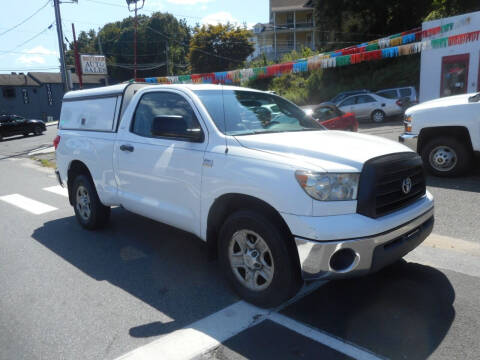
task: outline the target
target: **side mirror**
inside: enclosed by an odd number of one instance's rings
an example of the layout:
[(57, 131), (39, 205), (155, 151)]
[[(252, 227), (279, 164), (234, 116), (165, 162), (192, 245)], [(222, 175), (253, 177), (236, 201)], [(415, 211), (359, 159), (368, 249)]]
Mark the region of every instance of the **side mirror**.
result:
[(151, 132), (154, 137), (175, 138), (181, 139), (186, 141), (195, 142), (204, 142), (204, 136), (201, 128), (188, 128), (187, 120), (181, 115), (163, 115), (155, 117), (152, 123)]

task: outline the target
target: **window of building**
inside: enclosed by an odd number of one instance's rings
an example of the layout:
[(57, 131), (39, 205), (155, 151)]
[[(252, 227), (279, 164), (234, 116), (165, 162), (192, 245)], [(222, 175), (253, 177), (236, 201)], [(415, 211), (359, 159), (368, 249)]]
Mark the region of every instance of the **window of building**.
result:
[(442, 97), (466, 93), (468, 88), (469, 54), (460, 54), (462, 55), (446, 56), (442, 58), (441, 87), (440, 96)]
[(3, 97), (8, 98), (15, 98), (16, 96), (16, 92), (14, 87), (3, 87), (2, 91), (3, 93)]

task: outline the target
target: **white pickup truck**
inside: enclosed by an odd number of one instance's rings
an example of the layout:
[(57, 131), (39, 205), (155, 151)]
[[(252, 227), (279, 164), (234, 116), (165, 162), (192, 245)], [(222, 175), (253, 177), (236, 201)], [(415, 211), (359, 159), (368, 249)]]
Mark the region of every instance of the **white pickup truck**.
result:
[(399, 137), (399, 141), (407, 145), (422, 156), (426, 169), (435, 176), (455, 176), (463, 174), (470, 169), (474, 159), (474, 155), (480, 155), (480, 93), (476, 94), (465, 94), (436, 99), (408, 108), (405, 114), (405, 133)]
[(330, 279), (363, 275), (395, 262), (417, 246), (430, 234), (434, 223), (433, 198), (426, 188), (421, 158), (405, 146), (385, 139), (353, 133), (326, 130), (295, 105), (276, 95), (246, 88), (211, 85), (151, 85), (134, 83), (66, 93), (63, 101), (58, 136), (55, 140), (59, 182), (68, 187), (69, 199), (79, 222), (85, 229), (95, 229), (107, 224), (111, 206), (117, 206), (194, 234), (206, 243), (211, 254), (218, 257), (222, 271), (242, 298), (261, 306), (274, 306), (294, 295), (302, 284), (302, 279)]

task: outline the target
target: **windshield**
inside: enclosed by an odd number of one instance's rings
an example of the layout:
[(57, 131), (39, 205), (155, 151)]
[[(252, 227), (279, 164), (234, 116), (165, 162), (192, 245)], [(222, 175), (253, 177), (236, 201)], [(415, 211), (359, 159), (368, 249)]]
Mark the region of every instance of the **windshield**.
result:
[[(219, 130), (228, 135), (244, 135), (264, 133), (318, 130), (325, 129), (295, 105), (280, 97), (272, 94), (258, 92), (238, 90), (199, 90), (195, 92), (200, 98)], [(223, 94), (223, 104), (221, 102)]]

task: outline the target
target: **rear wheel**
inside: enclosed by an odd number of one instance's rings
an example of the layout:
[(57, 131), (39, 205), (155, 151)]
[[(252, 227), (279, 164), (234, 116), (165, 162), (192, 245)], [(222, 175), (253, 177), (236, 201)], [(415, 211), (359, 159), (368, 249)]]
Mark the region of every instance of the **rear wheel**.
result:
[(279, 305), (294, 295), (298, 290), (301, 284), (300, 272), (288, 242), (292, 240), (275, 225), (269, 218), (258, 212), (244, 210), (233, 213), (225, 222), (220, 232), (219, 243), (219, 253), (220, 263), (223, 270), (235, 291), (244, 299), (254, 304), (264, 307), (271, 307)]
[(371, 115), (371, 117), (372, 121), (376, 123), (380, 123), (384, 122), (386, 116), (384, 112), (381, 110), (375, 110)]
[(101, 203), (92, 181), (90, 178), (82, 174), (76, 177), (73, 183), (72, 196), (73, 194), (73, 204), (76, 217), (81, 226), (89, 230), (93, 230), (105, 226), (109, 219), (110, 215), (110, 207), (105, 206)]
[(429, 172), (434, 175), (443, 177), (460, 175), (466, 172), (470, 167), (472, 160), (472, 153), (466, 144), (455, 138), (449, 137), (440, 137), (430, 140), (423, 148), (421, 154), (424, 164)]
[(43, 129), (39, 126), (35, 126), (34, 129), (34, 134), (37, 135), (41, 135), (43, 133)]

